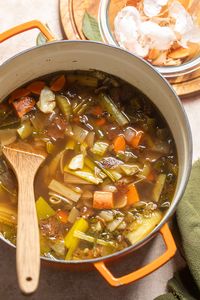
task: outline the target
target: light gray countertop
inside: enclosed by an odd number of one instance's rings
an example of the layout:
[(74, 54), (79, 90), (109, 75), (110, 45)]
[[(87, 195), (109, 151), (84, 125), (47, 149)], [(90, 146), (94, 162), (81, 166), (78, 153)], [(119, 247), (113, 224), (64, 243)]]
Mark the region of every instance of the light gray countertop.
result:
[[(96, 270), (83, 272), (75, 272), (65, 269), (60, 269), (42, 264), (40, 282), (38, 291), (33, 295), (28, 298), (31, 300), (52, 300), (50, 299), (69, 300), (87, 299), (96, 300), (100, 299), (119, 300), (152, 300), (157, 296), (165, 292), (167, 282), (172, 276), (175, 270), (179, 269), (185, 263), (178, 252), (176, 256), (164, 266), (150, 275), (137, 282), (127, 286), (116, 288), (110, 287)], [(62, 38), (62, 34), (60, 29), (58, 7), (58, 0), (48, 0), (44, 1), (40, 0), (0, 0), (0, 33), (16, 25), (32, 19), (38, 19), (44, 23), (48, 23), (52, 31), (58, 38)], [(22, 300), (26, 298), (20, 292), (18, 288), (15, 267), (15, 250), (1, 241), (0, 242), (0, 268), (1, 272), (0, 279), (0, 300)], [(158, 236), (147, 245), (120, 261), (115, 261), (112, 268), (115, 274), (123, 275), (144, 265), (165, 251), (162, 239)], [(34, 45), (37, 31), (33, 31), (22, 34), (7, 41), (0, 45), (0, 63), (1, 63), (19, 51), (26, 49)], [(184, 99), (183, 103), (190, 121), (194, 140), (194, 159), (197, 158), (200, 152), (200, 140), (196, 137), (199, 133), (200, 123), (200, 119), (198, 116), (200, 109), (200, 97)]]

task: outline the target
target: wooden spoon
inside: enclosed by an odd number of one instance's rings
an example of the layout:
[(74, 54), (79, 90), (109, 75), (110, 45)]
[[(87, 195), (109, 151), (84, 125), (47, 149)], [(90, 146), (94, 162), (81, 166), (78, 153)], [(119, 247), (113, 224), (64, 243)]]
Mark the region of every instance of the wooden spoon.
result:
[(10, 163), (18, 179), (18, 215), (17, 236), (16, 259), (17, 273), (19, 285), (22, 292), (26, 294), (33, 293), (37, 288), (39, 279), (40, 267), (40, 244), (38, 223), (35, 205), (35, 201), (33, 184), (35, 175), (39, 167), (46, 157), (46, 153), (34, 153), (34, 149), (29, 145), (22, 143), (18, 143), (3, 147), (3, 153)]

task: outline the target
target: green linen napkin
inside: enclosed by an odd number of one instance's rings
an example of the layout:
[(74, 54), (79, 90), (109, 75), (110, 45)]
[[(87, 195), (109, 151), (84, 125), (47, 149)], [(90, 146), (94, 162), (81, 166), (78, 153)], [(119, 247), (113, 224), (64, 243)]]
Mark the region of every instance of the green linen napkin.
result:
[[(176, 215), (177, 217), (177, 222), (179, 229), (181, 237), (181, 241), (186, 261), (188, 265), (189, 271), (183, 270), (175, 274), (173, 278), (169, 280), (168, 284), (168, 288), (170, 292), (164, 295), (159, 296), (154, 300), (173, 300), (177, 299), (184, 300), (191, 300), (200, 299), (200, 159), (194, 163), (192, 169), (191, 176), (184, 195), (178, 206)], [(191, 275), (187, 276), (190, 270)]]

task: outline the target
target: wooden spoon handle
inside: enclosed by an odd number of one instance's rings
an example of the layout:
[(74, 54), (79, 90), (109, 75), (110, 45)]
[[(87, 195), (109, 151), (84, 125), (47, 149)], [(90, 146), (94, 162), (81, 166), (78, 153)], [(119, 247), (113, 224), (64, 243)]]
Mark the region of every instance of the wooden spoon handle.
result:
[(29, 294), (34, 292), (37, 288), (39, 279), (40, 267), (40, 245), (38, 223), (35, 205), (35, 201), (33, 185), (34, 177), (33, 178), (30, 173), (23, 176), (18, 176), (18, 219), (17, 242), (16, 254), (17, 266), (17, 272), (19, 284), (20, 288), (23, 293)]

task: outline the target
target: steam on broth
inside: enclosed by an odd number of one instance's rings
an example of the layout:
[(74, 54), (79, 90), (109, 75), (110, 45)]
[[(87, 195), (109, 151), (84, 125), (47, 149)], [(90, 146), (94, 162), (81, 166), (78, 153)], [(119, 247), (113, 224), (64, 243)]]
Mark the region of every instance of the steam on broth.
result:
[[(120, 79), (98, 71), (72, 71), (48, 75), (33, 81), (14, 91), (0, 105), (0, 137), (1, 145), (7, 145), (16, 141), (20, 143), (29, 143), (37, 149), (44, 149), (48, 154), (47, 158), (39, 170), (35, 180), (35, 192), (36, 204), (40, 233), (41, 255), (58, 259), (86, 259), (104, 256), (121, 250), (138, 242), (151, 232), (160, 221), (171, 203), (175, 189), (178, 171), (176, 148), (172, 135), (168, 126), (160, 113), (148, 98), (136, 88)], [(14, 243), (16, 239), (17, 213), (17, 184), (15, 176), (2, 155), (0, 161), (0, 231), (4, 237)]]

